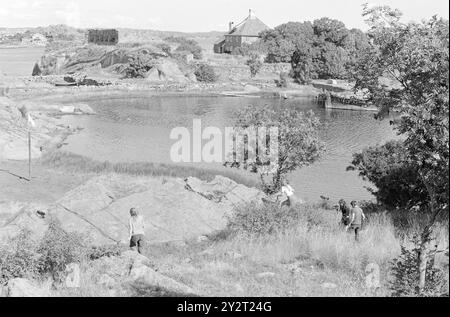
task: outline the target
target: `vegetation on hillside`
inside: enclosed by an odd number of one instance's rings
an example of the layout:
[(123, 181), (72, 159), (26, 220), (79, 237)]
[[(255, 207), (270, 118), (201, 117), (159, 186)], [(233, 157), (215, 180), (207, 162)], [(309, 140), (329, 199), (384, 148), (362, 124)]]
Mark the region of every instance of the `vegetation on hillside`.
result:
[(197, 63), (195, 67), (194, 73), (196, 77), (197, 81), (201, 82), (212, 83), (217, 81), (218, 77), (213, 67), (210, 65), (206, 63)]
[[(353, 164), (363, 176), (373, 181), (379, 189), (377, 193), (385, 204), (409, 210), (417, 207), (422, 213), (425, 221), (420, 238), (418, 294), (424, 294), (428, 286), (427, 273), (431, 254), (430, 250), (435, 233), (436, 224), (443, 220), (448, 222), (449, 202), (449, 28), (448, 21), (434, 17), (420, 23), (411, 22), (406, 24), (401, 21), (401, 13), (386, 6), (366, 7), (363, 14), (370, 27), (368, 34), (373, 44), (360, 58), (355, 69), (356, 88), (367, 92), (371, 101), (380, 107), (378, 118), (383, 119), (392, 111), (399, 113), (399, 119), (393, 121), (394, 127), (404, 139), (400, 142), (387, 144), (377, 148), (368, 149), (355, 156)], [(386, 75), (398, 84), (387, 88), (379, 82), (379, 78)], [(399, 197), (388, 196), (390, 191), (402, 195)]]
[(178, 44), (177, 49), (176, 47), (175, 51), (180, 52), (188, 52), (192, 54), (195, 59), (202, 59), (202, 49), (201, 47), (195, 40), (183, 37), (176, 37), (173, 36), (165, 38), (165, 41)]
[(250, 70), (251, 77), (255, 77), (260, 70), (262, 68), (263, 64), (259, 55), (255, 53), (251, 53), (248, 60), (247, 60), (246, 64), (249, 66)]
[(292, 64), (293, 75), (296, 80), (303, 84), (308, 83), (311, 79), (324, 78), (336, 78), (341, 79), (348, 78), (351, 67), (359, 56), (359, 52), (369, 46), (369, 40), (365, 33), (357, 29), (347, 29), (343, 23), (337, 20), (326, 18), (322, 18), (311, 22), (289, 22), (278, 26), (271, 30), (263, 31), (261, 40), (268, 53), (267, 54), (266, 61), (270, 63), (283, 62), (288, 62)]
[(126, 163), (113, 163), (108, 161), (102, 162), (98, 161), (79, 155), (68, 152), (60, 151), (46, 153), (41, 159), (41, 163), (47, 166), (63, 170), (67, 172), (80, 173), (114, 173), (141, 176), (151, 176), (155, 177), (162, 176), (176, 177), (185, 178), (190, 176), (198, 178), (202, 180), (210, 181), (217, 175), (222, 175), (247, 186), (253, 187), (257, 187), (257, 182), (249, 178), (225, 169), (206, 169), (197, 167), (182, 165), (144, 162)]
[[(232, 159), (223, 165), (235, 168), (241, 168), (260, 175), (263, 190), (267, 193), (274, 193), (280, 191), (282, 179), (290, 172), (313, 163), (318, 159), (324, 150), (324, 145), (319, 138), (318, 131), (319, 121), (312, 111), (306, 113), (293, 109), (275, 110), (268, 106), (261, 107), (249, 106), (235, 113), (235, 125), (240, 135), (246, 136), (244, 144), (238, 145)], [(257, 128), (266, 128), (266, 135), (260, 135), (255, 141), (255, 148), (263, 152), (254, 149), (254, 153), (244, 149), (249, 144), (251, 136), (246, 129)], [(270, 128), (277, 128), (277, 136), (270, 135)], [(242, 157), (237, 154), (241, 151), (245, 151)], [(276, 140), (270, 140), (270, 137), (276, 137)], [(276, 146), (278, 153), (274, 152)], [(269, 181), (265, 180), (269, 176)]]
[(148, 54), (144, 54), (140, 53), (140, 54), (130, 57), (128, 63), (125, 67), (124, 71), (125, 77), (130, 78), (145, 78), (149, 70), (153, 68), (154, 64), (154, 59)]

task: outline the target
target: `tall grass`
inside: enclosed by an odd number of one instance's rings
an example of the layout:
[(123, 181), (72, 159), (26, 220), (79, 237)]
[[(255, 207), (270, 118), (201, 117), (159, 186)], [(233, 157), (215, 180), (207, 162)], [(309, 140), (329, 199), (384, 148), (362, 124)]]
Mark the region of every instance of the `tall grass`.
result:
[[(270, 264), (293, 261), (297, 258), (310, 258), (329, 268), (357, 272), (364, 270), (365, 264), (376, 263), (380, 265), (385, 265), (400, 252), (400, 246), (402, 242), (395, 234), (395, 229), (389, 217), (382, 215), (372, 216), (362, 231), (360, 241), (356, 242), (352, 233), (343, 231), (339, 226), (340, 217), (337, 212), (332, 210), (316, 209), (308, 207), (301, 207), (299, 217), (290, 217), (296, 220), (283, 230), (278, 231), (273, 234), (255, 235), (240, 232), (228, 240), (222, 241), (218, 244), (228, 248), (233, 248), (259, 262)], [(291, 210), (290, 213), (296, 212)]]
[[(278, 218), (286, 218), (277, 220), (281, 227), (274, 228), (270, 218), (271, 234), (266, 229), (254, 231), (248, 228), (253, 224), (258, 228), (264, 227), (268, 215), (267, 207), (258, 207), (248, 206), (238, 210), (231, 220), (231, 226), (232, 232), (228, 234), (228, 238), (218, 240), (214, 248), (225, 254), (231, 250), (240, 254), (250, 261), (271, 267), (278, 267), (282, 265), (290, 265), (302, 266), (312, 264), (327, 272), (329, 280), (339, 280), (338, 276), (342, 275), (357, 282), (352, 284), (355, 289), (349, 290), (350, 294), (359, 295), (367, 291), (364, 282), (366, 275), (366, 269), (369, 264), (376, 264), (380, 270), (380, 281), (382, 285), (383, 295), (390, 295), (388, 287), (391, 276), (392, 261), (400, 255), (401, 246), (410, 247), (410, 238), (419, 231), (414, 228), (420, 228), (421, 224), (413, 223), (409, 230), (402, 230), (401, 234), (394, 224), (392, 216), (385, 213), (375, 214), (370, 214), (360, 234), (360, 241), (355, 241), (354, 234), (346, 231), (339, 225), (340, 216), (336, 211), (318, 208), (313, 206), (299, 206), (295, 208), (274, 211)], [(448, 249), (448, 225), (442, 224), (436, 231), (436, 242), (441, 250)], [(448, 265), (448, 257), (442, 256), (436, 259), (436, 263), (442, 270)], [(244, 217), (242, 213), (246, 215), (244, 210), (249, 210), (253, 217)], [(409, 222), (418, 222), (415, 218)]]
[(80, 173), (94, 173), (98, 174), (107, 173), (114, 173), (141, 176), (152, 176), (156, 177), (160, 176), (177, 177), (183, 178), (191, 176), (196, 177), (202, 180), (209, 181), (213, 179), (216, 175), (221, 175), (229, 178), (238, 183), (251, 187), (259, 187), (258, 182), (233, 171), (214, 169), (206, 169), (198, 167), (173, 164), (155, 163), (150, 162), (114, 163), (107, 161), (100, 162), (87, 157), (63, 151), (55, 151), (44, 154), (41, 159), (41, 163), (47, 166), (63, 170), (67, 172)]

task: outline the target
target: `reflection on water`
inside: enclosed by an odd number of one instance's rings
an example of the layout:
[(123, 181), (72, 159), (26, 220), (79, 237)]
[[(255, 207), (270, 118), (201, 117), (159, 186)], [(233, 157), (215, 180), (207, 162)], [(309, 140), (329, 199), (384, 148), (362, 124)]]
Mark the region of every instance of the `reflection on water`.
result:
[[(351, 160), (352, 154), (367, 146), (379, 144), (396, 137), (387, 121), (378, 121), (373, 119), (373, 113), (341, 110), (326, 110), (315, 105), (311, 99), (290, 99), (286, 100), (226, 97), (158, 97), (152, 96), (144, 97), (125, 99), (104, 99), (88, 102), (99, 115), (93, 116), (84, 116), (68, 118), (71, 122), (84, 128), (82, 132), (69, 138), (66, 150), (101, 160), (107, 160), (115, 162), (131, 162), (135, 161), (170, 162), (170, 147), (175, 141), (169, 139), (171, 129), (181, 125), (191, 130), (193, 118), (202, 119), (202, 127), (215, 126), (222, 128), (232, 125), (234, 112), (244, 105), (252, 104), (257, 105), (270, 104), (274, 107), (294, 107), (302, 111), (313, 110), (321, 120), (320, 134), (326, 145), (327, 151), (319, 162), (290, 174), (291, 182), (299, 196), (307, 200), (317, 201), (321, 194), (335, 200), (340, 198), (351, 199), (371, 199), (371, 196), (364, 187), (370, 184), (364, 182), (353, 172), (347, 172), (346, 168)], [(192, 163), (205, 167), (222, 168), (219, 164)]]

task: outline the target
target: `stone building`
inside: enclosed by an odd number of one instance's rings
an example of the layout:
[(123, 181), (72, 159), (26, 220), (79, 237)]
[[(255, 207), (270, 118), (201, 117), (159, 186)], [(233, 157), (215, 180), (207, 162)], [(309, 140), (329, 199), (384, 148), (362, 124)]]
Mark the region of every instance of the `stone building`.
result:
[(244, 42), (250, 44), (258, 40), (260, 32), (267, 30), (269, 27), (256, 17), (252, 11), (253, 10), (249, 10), (249, 14), (247, 18), (235, 26), (233, 22), (229, 22), (229, 29), (228, 33), (224, 35), (224, 37), (214, 44), (214, 49), (213, 47), (215, 53), (231, 53), (236, 47), (241, 47)]
[(100, 45), (115, 45), (118, 43), (119, 39), (119, 35), (117, 30), (115, 29), (90, 29), (89, 28), (87, 38), (88, 36), (88, 43), (92, 43)]

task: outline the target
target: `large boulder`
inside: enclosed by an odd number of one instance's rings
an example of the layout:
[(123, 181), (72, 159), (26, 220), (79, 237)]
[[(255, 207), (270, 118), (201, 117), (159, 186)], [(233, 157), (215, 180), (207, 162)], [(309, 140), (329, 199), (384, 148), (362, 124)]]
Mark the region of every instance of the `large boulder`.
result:
[(163, 52), (160, 48), (148, 44), (138, 47), (124, 47), (93, 45), (86, 45), (64, 48), (46, 53), (37, 64), (43, 75), (75, 73), (80, 71), (85, 72), (92, 70), (96, 71), (100, 68), (114, 70), (111, 66), (124, 64), (128, 63), (130, 57), (140, 54), (147, 54), (155, 59), (167, 57), (167, 54)]
[[(163, 242), (188, 239), (223, 228), (227, 222), (224, 216), (227, 211), (223, 205), (208, 199), (186, 188), (184, 180), (178, 179), (158, 179), (150, 178), (141, 182), (113, 175), (94, 178), (71, 191), (58, 201), (52, 211), (61, 221), (65, 229), (69, 231), (77, 231), (89, 234), (94, 244), (101, 244), (115, 242), (126, 242), (128, 238), (128, 227), (129, 211), (131, 207), (136, 207), (146, 220), (146, 237), (153, 242)], [(125, 194), (121, 191), (128, 186), (135, 189)]]
[(26, 229), (30, 231), (35, 239), (37, 239), (43, 235), (47, 228), (47, 223), (45, 219), (47, 215), (47, 209), (44, 204), (34, 203), (12, 202), (0, 202), (0, 241), (5, 241), (18, 235), (22, 229)]
[(225, 209), (229, 210), (240, 204), (252, 202), (255, 203), (263, 203), (268, 197), (261, 191), (255, 188), (251, 188), (241, 184), (239, 184), (232, 180), (223, 176), (217, 175), (212, 181), (208, 182), (202, 181), (194, 177), (190, 177), (185, 180), (187, 189), (196, 193), (206, 198), (207, 199), (224, 205)]
[[(133, 207), (137, 208), (146, 221), (146, 238), (153, 243), (157, 243), (192, 239), (222, 229), (226, 226), (226, 217), (237, 204), (252, 202), (260, 203), (264, 196), (259, 190), (246, 187), (224, 177), (217, 176), (212, 182), (206, 182), (193, 178), (184, 179), (170, 178), (136, 177), (112, 174), (94, 177), (83, 184), (71, 190), (44, 211), (49, 215), (57, 217), (66, 231), (83, 233), (89, 237), (90, 242), (94, 245), (100, 245), (120, 242), (128, 243), (128, 232), (129, 210)], [(39, 231), (43, 230), (41, 223), (46, 223), (32, 210), (11, 221), (8, 228), (0, 228), (0, 236), (3, 231), (11, 230), (19, 221), (22, 226), (34, 230), (32, 224), (39, 224)]]
[(159, 59), (156, 63), (154, 67), (147, 73), (147, 80), (152, 81), (165, 81), (182, 83), (190, 81), (180, 69), (177, 63), (170, 59)]
[(30, 281), (30, 280), (23, 278), (15, 278), (8, 281), (7, 285), (2, 289), (2, 296), (7, 297), (49, 297), (51, 293), (48, 286), (42, 286)]
[[(151, 261), (146, 257), (134, 251), (127, 251), (118, 256), (112, 257), (103, 257), (90, 263), (90, 271), (94, 276), (93, 281), (97, 284), (115, 290), (120, 293), (127, 295), (123, 289), (127, 289), (129, 285), (138, 285), (141, 287), (148, 287), (162, 289), (168, 292), (184, 295), (190, 295), (195, 293), (193, 289), (181, 282), (164, 275), (155, 270)], [(103, 272), (99, 276), (97, 272)]]

